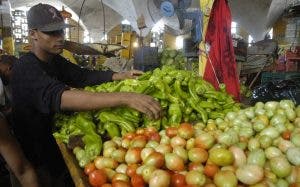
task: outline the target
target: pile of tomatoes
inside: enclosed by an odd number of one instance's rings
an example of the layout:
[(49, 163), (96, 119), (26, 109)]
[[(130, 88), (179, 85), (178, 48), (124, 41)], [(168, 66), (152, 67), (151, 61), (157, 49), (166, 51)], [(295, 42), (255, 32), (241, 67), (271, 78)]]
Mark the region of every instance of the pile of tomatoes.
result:
[(140, 187), (144, 186), (155, 187), (197, 187), (201, 186), (208, 187), (241, 187), (245, 186), (254, 187), (295, 187), (300, 186), (300, 106), (295, 107), (290, 101), (276, 102), (258, 103), (254, 106), (237, 112), (229, 112), (224, 119), (209, 120), (207, 124), (199, 123), (192, 125), (186, 122), (177, 127), (170, 127), (159, 132), (154, 128), (137, 129), (135, 133), (129, 133), (122, 137), (115, 137), (103, 143), (103, 153), (85, 166), (85, 172), (92, 187)]
[(209, 155), (208, 151), (216, 142), (205, 138), (199, 138), (195, 137), (196, 131), (195, 127), (188, 123), (182, 123), (179, 128), (174, 127), (170, 127), (165, 130), (158, 132), (153, 128), (138, 129), (135, 133), (130, 133), (121, 138), (116, 137), (111, 140), (107, 141), (103, 144), (103, 153), (95, 159), (93, 163), (90, 163), (85, 166), (85, 174), (88, 175), (91, 186), (100, 187), (107, 187), (111, 186), (116, 187), (130, 186), (135, 187), (140, 187), (149, 185), (151, 187), (165, 186), (184, 187), (201, 186), (208, 183), (207, 178), (212, 179), (219, 170), (219, 166), (212, 162), (208, 161), (209, 157), (221, 165), (231, 164), (234, 159), (231, 152), (225, 149), (216, 150), (216, 153)]

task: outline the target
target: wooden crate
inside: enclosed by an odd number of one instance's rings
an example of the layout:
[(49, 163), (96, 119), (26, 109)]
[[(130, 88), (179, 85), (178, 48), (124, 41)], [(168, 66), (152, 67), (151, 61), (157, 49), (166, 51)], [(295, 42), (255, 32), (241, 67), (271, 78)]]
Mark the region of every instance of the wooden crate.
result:
[(75, 187), (90, 187), (88, 180), (88, 177), (84, 174), (84, 170), (83, 169), (79, 167), (78, 162), (75, 157), (71, 150), (69, 150), (65, 144), (61, 141), (56, 139), (56, 141), (61, 152), (63, 156), (65, 162), (67, 166), (71, 176), (75, 185)]

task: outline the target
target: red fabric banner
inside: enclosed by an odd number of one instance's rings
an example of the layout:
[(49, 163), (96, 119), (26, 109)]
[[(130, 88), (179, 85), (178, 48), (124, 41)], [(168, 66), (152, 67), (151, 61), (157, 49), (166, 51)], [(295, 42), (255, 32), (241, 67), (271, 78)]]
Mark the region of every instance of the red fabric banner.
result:
[(240, 101), (240, 93), (239, 80), (236, 69), (236, 63), (233, 46), (231, 34), (231, 13), (228, 4), (226, 0), (215, 0), (208, 25), (206, 36), (206, 43), (210, 44), (210, 49), (208, 52), (209, 59), (207, 61), (204, 74), (204, 79), (208, 81), (213, 84), (215, 88), (218, 88), (218, 81), (225, 84), (227, 92), (235, 97), (236, 100)]

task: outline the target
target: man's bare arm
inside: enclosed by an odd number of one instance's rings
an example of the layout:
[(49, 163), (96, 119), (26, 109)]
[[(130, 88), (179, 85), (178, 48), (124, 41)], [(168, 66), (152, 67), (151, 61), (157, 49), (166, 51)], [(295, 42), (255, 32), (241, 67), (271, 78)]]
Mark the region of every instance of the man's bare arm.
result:
[(159, 103), (153, 98), (149, 96), (141, 94), (123, 92), (115, 93), (95, 93), (86, 91), (78, 90), (67, 90), (63, 92), (61, 99), (61, 109), (64, 110), (85, 111), (104, 108), (110, 107), (125, 106), (135, 109), (147, 115), (151, 118), (158, 119), (161, 115), (161, 108)]
[(22, 186), (25, 187), (38, 187), (38, 180), (35, 172), (32, 166), (25, 157), (19, 145), (16, 140), (11, 134), (9, 130), (8, 125), (6, 121), (3, 117), (0, 117), (0, 153), (3, 157), (7, 163), (10, 168), (18, 179)]

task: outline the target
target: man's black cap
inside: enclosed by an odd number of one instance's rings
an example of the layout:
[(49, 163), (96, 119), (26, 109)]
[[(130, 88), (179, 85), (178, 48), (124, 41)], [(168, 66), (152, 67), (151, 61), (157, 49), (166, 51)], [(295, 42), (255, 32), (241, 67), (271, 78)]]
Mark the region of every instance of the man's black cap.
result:
[(66, 24), (65, 23), (63, 18), (58, 10), (54, 7), (50, 5), (40, 3), (30, 8), (27, 14), (27, 18), (28, 26), (29, 29), (36, 29), (42, 31), (48, 32), (49, 31), (55, 31), (63, 29), (70, 27), (70, 25)]

